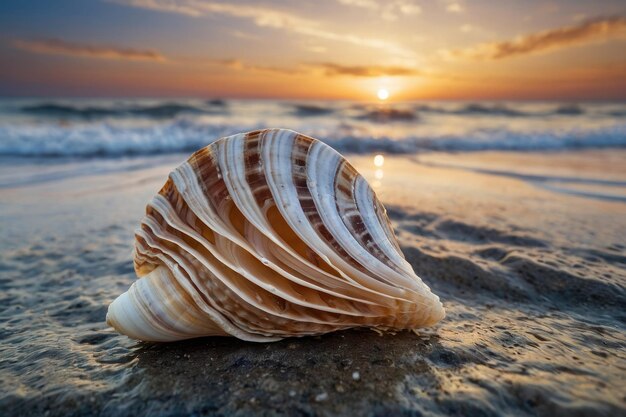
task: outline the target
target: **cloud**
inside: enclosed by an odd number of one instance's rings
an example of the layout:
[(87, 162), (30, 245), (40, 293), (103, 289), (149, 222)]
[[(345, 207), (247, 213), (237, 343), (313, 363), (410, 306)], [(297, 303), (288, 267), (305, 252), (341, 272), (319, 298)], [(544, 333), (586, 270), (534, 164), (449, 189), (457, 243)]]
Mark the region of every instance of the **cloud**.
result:
[(202, 3), (194, 1), (180, 1), (176, 0), (172, 1), (164, 0), (104, 0), (109, 2), (129, 6), (146, 9), (164, 12), (170, 12), (195, 17), (199, 17), (206, 14), (205, 10), (201, 7)]
[(13, 46), (19, 49), (34, 53), (62, 55), (115, 60), (133, 60), (156, 61), (165, 61), (165, 57), (155, 50), (145, 50), (114, 46), (88, 44), (84, 43), (72, 42), (59, 39), (48, 38), (46, 39), (24, 40), (17, 40), (13, 41)]
[(232, 30), (234, 31), (229, 32), (235, 37), (246, 40), (250, 40), (255, 41), (259, 40), (259, 37), (256, 35), (237, 30)]
[(319, 45), (310, 45), (305, 48), (309, 51), (316, 53), (323, 53), (327, 52), (328, 49), (326, 47)]
[(303, 63), (290, 67), (265, 66), (246, 63), (239, 59), (212, 59), (203, 62), (206, 64), (214, 66), (219, 66), (239, 71), (250, 72), (254, 72), (271, 73), (283, 75), (299, 75), (304, 74), (309, 75), (320, 74), (327, 77), (344, 76), (358, 77), (405, 76), (411, 76), (422, 75), (421, 71), (414, 68), (398, 66), (358, 66), (360, 65), (351, 66), (328, 62), (315, 62)]
[(238, 70), (240, 69), (244, 69), (245, 65), (244, 64), (241, 60), (232, 58), (230, 59), (216, 59), (210, 60), (206, 63), (212, 64), (210, 65), (215, 65), (227, 67)]
[(465, 11), (464, 1), (462, 0), (459, 1), (455, 0), (439, 0), (439, 3), (443, 6), (444, 6), (446, 11), (450, 13), (461, 13)]
[(484, 28), (483, 27), (474, 25), (468, 23), (460, 26), (459, 29), (462, 32), (468, 34), (473, 34), (483, 36), (487, 36), (491, 37), (494, 36), (494, 32), (491, 31)]
[(247, 63), (240, 59), (236, 58), (226, 58), (224, 59), (211, 59), (199, 61), (196, 61), (195, 64), (223, 67), (237, 71), (250, 72), (273, 73), (283, 75), (295, 75), (299, 74), (310, 73), (311, 71), (302, 66), (292, 67), (288, 67), (266, 66)]
[[(219, 3), (210, 1), (190, 0), (108, 0), (108, 1), (128, 6), (197, 17), (218, 14), (249, 20), (259, 27), (278, 29), (320, 39), (334, 41), (383, 50), (401, 57), (409, 58), (415, 56), (412, 51), (392, 42), (380, 39), (366, 37), (348, 33), (339, 33), (321, 28), (318, 22), (298, 16), (288, 12), (272, 9), (262, 6), (232, 3)], [(409, 6), (405, 4), (405, 10), (410, 10)]]
[(446, 10), (449, 12), (454, 13), (460, 13), (464, 11), (464, 8), (458, 3), (451, 3), (446, 6)]
[(420, 75), (419, 71), (413, 68), (396, 66), (348, 66), (327, 62), (322, 63), (311, 63), (309, 65), (315, 68), (323, 70), (324, 74), (328, 76), (338, 76), (343, 75), (359, 77), (399, 76)]
[(337, 0), (342, 4), (370, 10), (379, 13), (383, 19), (392, 21), (397, 19), (401, 16), (416, 15), (421, 13), (421, 7), (416, 4), (413, 0), (385, 0), (381, 1), (371, 0)]
[(603, 42), (613, 39), (626, 39), (626, 17), (619, 16), (595, 18), (572, 26), (567, 26), (522, 36), (512, 40), (481, 44), (470, 48), (451, 51), (442, 51), (442, 56), (450, 58), (466, 57), (477, 59), (490, 59), (494, 60), (530, 54), (550, 51), (597, 42)]
[(474, 32), (478, 28), (473, 25), (469, 24), (464, 24), (459, 28), (462, 32), (467, 33)]

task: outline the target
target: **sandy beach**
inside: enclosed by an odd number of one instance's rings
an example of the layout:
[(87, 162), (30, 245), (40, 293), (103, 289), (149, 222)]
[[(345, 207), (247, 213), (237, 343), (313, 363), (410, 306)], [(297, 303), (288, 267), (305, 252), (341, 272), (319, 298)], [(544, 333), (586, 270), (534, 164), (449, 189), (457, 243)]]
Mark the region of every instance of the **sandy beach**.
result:
[(626, 229), (626, 151), (617, 149), (551, 152), (525, 152), (423, 153), (400, 156), (386, 155), (383, 166), (375, 166), (372, 154), (346, 154), (348, 160), (368, 179), (387, 208), (405, 256), (420, 277), (441, 297), (448, 317), (432, 329), (381, 335), (369, 330), (344, 331), (320, 337), (290, 339), (270, 344), (247, 343), (231, 338), (206, 338), (171, 344), (137, 343), (105, 327), (106, 306), (135, 280), (131, 255), (133, 234), (149, 198), (160, 188), (170, 170), (184, 160), (185, 154), (104, 159), (6, 159), (0, 164), (1, 280), (0, 410), (7, 415), (241, 415), (474, 415), (613, 416), (626, 413), (626, 402), (621, 388), (626, 370), (625, 337)]

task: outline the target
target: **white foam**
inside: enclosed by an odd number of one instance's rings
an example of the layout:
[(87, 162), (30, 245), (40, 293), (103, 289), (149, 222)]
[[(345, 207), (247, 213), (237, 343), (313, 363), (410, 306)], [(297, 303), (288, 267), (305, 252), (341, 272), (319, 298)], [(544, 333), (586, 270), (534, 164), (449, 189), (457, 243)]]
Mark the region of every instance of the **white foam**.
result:
[[(379, 152), (408, 154), (426, 150), (548, 150), (626, 146), (626, 121), (617, 118), (610, 123), (599, 124), (583, 123), (570, 124), (566, 127), (529, 124), (523, 128), (502, 126), (490, 129), (469, 127), (455, 131), (428, 128), (418, 123), (414, 126), (399, 128), (388, 126), (383, 129), (370, 123), (362, 123), (356, 128), (346, 128), (345, 124), (336, 123), (332, 120), (321, 123), (304, 122), (300, 120), (286, 119), (274, 127), (290, 128), (321, 139), (342, 153), (364, 153)], [(230, 123), (215, 123), (193, 118), (182, 118), (165, 122), (136, 124), (102, 121), (64, 125), (55, 122), (23, 123), (0, 123), (0, 155), (27, 156), (113, 157), (128, 155), (144, 155), (194, 151), (221, 137), (264, 127), (262, 123), (245, 123), (234, 120)]]

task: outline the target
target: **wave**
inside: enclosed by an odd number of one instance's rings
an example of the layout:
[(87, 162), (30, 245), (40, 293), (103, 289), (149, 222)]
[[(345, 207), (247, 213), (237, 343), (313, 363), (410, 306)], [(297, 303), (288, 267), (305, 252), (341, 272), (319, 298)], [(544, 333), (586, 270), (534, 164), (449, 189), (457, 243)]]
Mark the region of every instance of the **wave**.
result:
[[(8, 156), (79, 157), (161, 154), (194, 151), (221, 137), (245, 131), (266, 127), (262, 125), (204, 124), (185, 119), (176, 120), (143, 126), (122, 126), (105, 122), (74, 125), (70, 127), (58, 124), (36, 125), (0, 125), (0, 155)], [(454, 151), (495, 150), (548, 150), (616, 147), (626, 147), (626, 123), (598, 128), (527, 132), (514, 131), (503, 129), (484, 129), (455, 134), (412, 134), (401, 137), (380, 136), (367, 129), (360, 130), (356, 133), (339, 125), (333, 128), (310, 125), (292, 126), (297, 130), (309, 135), (320, 138), (340, 151), (348, 153), (362, 153), (381, 152), (401, 154), (409, 154), (431, 150)]]
[(178, 103), (167, 103), (158, 105), (134, 108), (129, 111), (133, 115), (144, 116), (154, 118), (172, 118), (184, 113), (198, 114), (201, 113), (207, 113), (207, 111), (201, 109), (193, 106), (177, 104)]
[(308, 117), (323, 116), (331, 114), (335, 112), (335, 109), (329, 107), (325, 107), (316, 105), (300, 104), (293, 104), (294, 109), (293, 114), (300, 117)]
[(455, 111), (455, 114), (464, 115), (480, 115), (513, 116), (523, 116), (527, 114), (523, 112), (516, 110), (511, 109), (503, 105), (486, 105), (475, 103), (470, 103), (465, 106), (461, 109)]
[(562, 105), (553, 110), (553, 114), (560, 115), (581, 115), (585, 113), (584, 109), (578, 105), (572, 104), (568, 105)]
[(406, 122), (417, 120), (418, 116), (414, 112), (410, 110), (406, 110), (389, 108), (382, 108), (378, 109), (372, 110), (356, 118), (366, 120), (378, 123), (384, 123), (397, 121)]
[[(143, 117), (155, 119), (164, 119), (173, 118), (183, 114), (214, 114), (222, 112), (222, 110), (198, 107), (190, 105), (172, 102), (153, 105), (119, 107), (95, 106), (90, 106), (82, 107), (74, 105), (51, 103), (45, 103), (20, 107), (21, 112), (28, 114), (47, 117), (60, 118), (75, 118), (89, 120), (110, 117)], [(221, 108), (226, 107), (226, 102), (219, 100), (212, 100), (206, 103), (210, 106)]]
[[(269, 110), (276, 115), (288, 113), (300, 118), (321, 117), (351, 118), (378, 123), (411, 122), (428, 115), (471, 117), (486, 119), (490, 117), (499, 118), (512, 118), (589, 117), (604, 117), (623, 118), (626, 114), (623, 105), (618, 104), (608, 107), (597, 107), (572, 103), (541, 104), (538, 106), (532, 103), (519, 104), (513, 103), (436, 103), (399, 104), (396, 108), (392, 105), (377, 105), (370, 103), (336, 103), (330, 104), (286, 102), (281, 104), (273, 103), (269, 104)], [(248, 112), (245, 104), (219, 99), (190, 101), (166, 101), (147, 103), (127, 101), (126, 103), (100, 102), (85, 103), (53, 100), (19, 106), (9, 111), (38, 117), (43, 119), (91, 121), (100, 121), (106, 119), (134, 119), (166, 120), (180, 117), (210, 115), (231, 115), (239, 111)], [(251, 109), (253, 115), (258, 109)]]
[(46, 103), (42, 104), (26, 106), (19, 109), (24, 113), (41, 116), (60, 117), (80, 117), (90, 119), (96, 117), (106, 117), (118, 114), (119, 110), (110, 109), (101, 107), (88, 107), (80, 108), (73, 106), (51, 103)]
[[(504, 104), (493, 104), (469, 103), (463, 106), (454, 108), (421, 104), (415, 106), (416, 112), (454, 115), (470, 116), (474, 115), (481, 116), (526, 117), (566, 116), (575, 116), (587, 114), (585, 109), (576, 104), (562, 104), (547, 110), (534, 111), (514, 109)], [(612, 116), (612, 113), (607, 113), (608, 116)]]
[(207, 105), (212, 106), (221, 107), (225, 107), (228, 105), (227, 101), (226, 101), (222, 99), (211, 99), (206, 102)]

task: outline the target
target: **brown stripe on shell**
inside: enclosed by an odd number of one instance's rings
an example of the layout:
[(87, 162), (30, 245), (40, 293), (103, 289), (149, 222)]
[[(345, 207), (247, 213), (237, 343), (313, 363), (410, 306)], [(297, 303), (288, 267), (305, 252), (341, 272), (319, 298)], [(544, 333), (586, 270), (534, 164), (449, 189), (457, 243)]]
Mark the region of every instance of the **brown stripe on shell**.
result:
[(263, 131), (255, 131), (247, 134), (244, 140), (244, 157), (246, 176), (246, 181), (252, 193), (256, 203), (259, 208), (263, 209), (270, 205), (275, 204), (271, 193), (268, 186), (263, 168), (263, 163), (260, 152), (261, 142), (264, 138)]
[(244, 238), (244, 221), (245, 217), (233, 202), (221, 172), (218, 161), (214, 153), (216, 145), (212, 144), (195, 153), (188, 161), (194, 172), (197, 178), (198, 183), (212, 212), (216, 213), (224, 226)]
[[(387, 255), (374, 240), (371, 234), (367, 228), (363, 218), (362, 213), (370, 213), (377, 208), (374, 206), (370, 208), (364, 207), (358, 207), (354, 193), (354, 188), (356, 180), (359, 175), (355, 168), (345, 160), (342, 160), (339, 165), (335, 177), (334, 189), (336, 190), (335, 195), (336, 208), (344, 224), (358, 243), (368, 252), (394, 270), (400, 273), (405, 273)], [(380, 222), (380, 217), (376, 219)]]
[[(268, 185), (266, 176), (262, 166), (261, 147), (263, 142), (270, 131), (264, 130), (251, 132), (246, 135), (244, 147), (246, 170), (246, 181), (253, 193), (257, 206), (263, 210), (266, 217), (274, 230), (289, 247), (302, 257), (325, 272), (336, 276), (341, 277), (337, 270), (326, 262), (305, 242), (293, 231), (277, 207)], [(300, 162), (304, 165), (304, 159)]]
[(297, 135), (293, 143), (292, 156), (293, 171), (292, 180), (295, 185), (300, 205), (311, 225), (323, 241), (327, 242), (334, 251), (354, 267), (367, 274), (369, 273), (365, 266), (352, 257), (341, 245), (335, 238), (325, 225), (314, 202), (307, 180), (306, 166), (308, 153), (315, 140), (309, 137), (302, 135)]
[(389, 241), (392, 243), (393, 247), (403, 260), (405, 259), (404, 255), (400, 247), (397, 239), (395, 235), (391, 221), (387, 215), (387, 212), (385, 208), (376, 196), (375, 191), (369, 189), (372, 194), (372, 199), (374, 203), (374, 210), (378, 218), (379, 222), (382, 226), (383, 230), (387, 236)]

